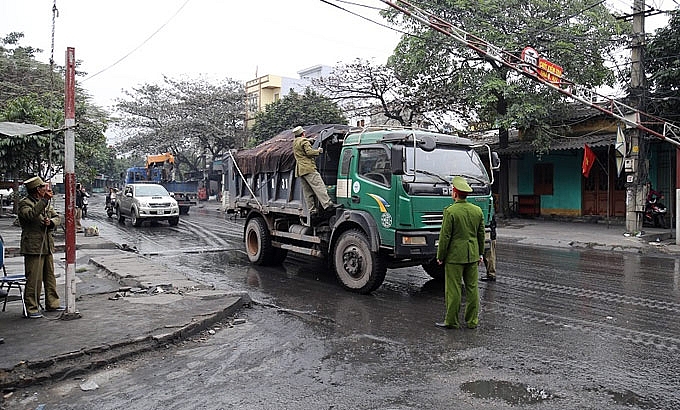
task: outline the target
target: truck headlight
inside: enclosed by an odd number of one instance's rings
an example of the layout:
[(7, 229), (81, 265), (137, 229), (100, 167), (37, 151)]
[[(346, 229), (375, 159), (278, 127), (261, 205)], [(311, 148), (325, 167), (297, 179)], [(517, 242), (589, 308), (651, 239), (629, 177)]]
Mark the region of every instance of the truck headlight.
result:
[(402, 237), (402, 244), (405, 245), (425, 245), (427, 244), (426, 239), (424, 236), (415, 236), (411, 237), (407, 236), (403, 236), (405, 237)]

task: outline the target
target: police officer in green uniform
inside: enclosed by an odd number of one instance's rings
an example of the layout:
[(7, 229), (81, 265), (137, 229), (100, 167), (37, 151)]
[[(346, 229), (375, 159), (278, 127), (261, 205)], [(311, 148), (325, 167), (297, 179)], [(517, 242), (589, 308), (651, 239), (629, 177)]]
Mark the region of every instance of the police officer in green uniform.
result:
[(300, 125), (292, 130), (295, 137), (293, 144), (293, 153), (296, 161), (295, 172), (295, 177), (298, 177), (301, 182), (303, 194), (307, 207), (311, 214), (318, 213), (315, 201), (316, 196), (324, 211), (332, 210), (335, 206), (329, 197), (326, 186), (316, 167), (316, 157), (323, 152), (323, 148), (313, 149), (309, 140), (305, 136), (305, 131)]
[(463, 282), (465, 286), (466, 298), (465, 321), (468, 328), (476, 328), (478, 324), (479, 303), (478, 280), (478, 265), (482, 262), (485, 242), (484, 219), (481, 208), (466, 201), (467, 195), (473, 191), (464, 178), (457, 176), (452, 179), (453, 188), (452, 195), (454, 203), (444, 210), (442, 225), (439, 237), (437, 256), (437, 263), (445, 265), (445, 287), (446, 313), (444, 322), (437, 322), (436, 326), (444, 328), (460, 328), (459, 314)]
[(29, 318), (42, 318), (39, 302), (43, 282), (45, 289), (45, 306), (48, 311), (63, 311), (57, 291), (53, 258), (54, 248), (53, 231), (61, 224), (61, 218), (49, 203), (53, 195), (52, 191), (48, 190), (42, 179), (37, 176), (24, 181), (28, 195), (20, 201), (18, 208), (18, 217), (22, 230), (20, 246), (20, 251), (24, 258), (26, 283), (25, 292), (25, 306)]

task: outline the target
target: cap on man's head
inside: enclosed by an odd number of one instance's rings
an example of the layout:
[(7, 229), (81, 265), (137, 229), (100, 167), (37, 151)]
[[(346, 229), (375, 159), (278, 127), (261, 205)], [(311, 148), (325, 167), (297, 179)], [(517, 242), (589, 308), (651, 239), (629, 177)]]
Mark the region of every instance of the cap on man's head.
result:
[(38, 176), (35, 176), (24, 181), (24, 185), (25, 185), (27, 190), (31, 190), (41, 186), (44, 186), (45, 184), (42, 179)]
[(300, 136), (304, 131), (304, 129), (300, 126), (296, 126), (292, 131), (295, 137)]
[(455, 189), (460, 192), (467, 193), (471, 193), (473, 190), (464, 178), (460, 176), (455, 176), (452, 180), (452, 184)]

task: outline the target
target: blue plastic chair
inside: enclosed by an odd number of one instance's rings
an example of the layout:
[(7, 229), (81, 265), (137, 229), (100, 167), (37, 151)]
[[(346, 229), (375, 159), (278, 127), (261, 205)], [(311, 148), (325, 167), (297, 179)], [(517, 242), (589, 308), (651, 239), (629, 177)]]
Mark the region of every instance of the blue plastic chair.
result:
[(25, 305), (25, 298), (24, 293), (26, 282), (25, 275), (21, 274), (7, 275), (5, 264), (5, 249), (3, 237), (0, 235), (0, 266), (2, 267), (3, 275), (0, 279), (0, 290), (6, 290), (4, 297), (3, 309), (2, 310), (4, 313), (9, 296), (12, 289), (16, 288), (19, 292), (22, 304), (23, 316), (28, 317)]

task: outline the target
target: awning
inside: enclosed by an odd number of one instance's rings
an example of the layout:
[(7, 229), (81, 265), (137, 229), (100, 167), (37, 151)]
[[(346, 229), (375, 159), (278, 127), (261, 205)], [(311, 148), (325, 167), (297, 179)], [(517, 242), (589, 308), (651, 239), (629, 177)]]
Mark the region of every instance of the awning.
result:
[[(562, 137), (554, 139), (551, 144), (549, 151), (566, 150), (576, 150), (583, 149), (585, 144), (591, 147), (601, 147), (615, 144), (616, 138), (616, 133), (595, 135), (584, 137)], [(502, 149), (498, 148), (498, 144), (494, 144), (496, 149), (499, 154), (503, 155), (519, 153), (536, 152), (536, 147), (532, 145), (532, 140), (517, 140), (508, 142), (508, 147)]]
[(49, 133), (53, 130), (32, 124), (19, 123), (11, 122), (0, 122), (0, 135), (5, 136), (11, 137), (20, 136), (24, 136), (38, 134)]

